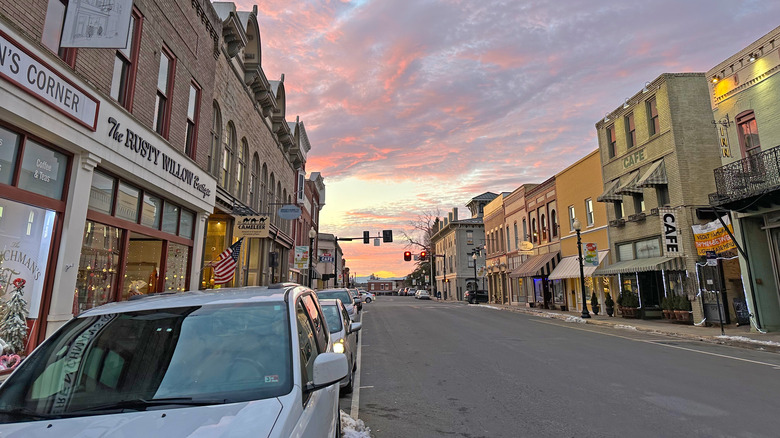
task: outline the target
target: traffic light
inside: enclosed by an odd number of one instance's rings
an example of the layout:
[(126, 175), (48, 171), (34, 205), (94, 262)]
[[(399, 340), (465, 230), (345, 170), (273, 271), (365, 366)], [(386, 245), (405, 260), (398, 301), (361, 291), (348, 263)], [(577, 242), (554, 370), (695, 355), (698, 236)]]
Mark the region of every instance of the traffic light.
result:
[(410, 251), (405, 251), (404, 254), (404, 260), (407, 261), (411, 261), (412, 255)]
[(365, 244), (369, 244), (370, 236), (370, 232), (368, 231), (363, 231), (363, 243)]
[(391, 243), (393, 240), (392, 234), (392, 230), (384, 230), (382, 231), (383, 237), (383, 242), (386, 243)]
[(421, 251), (420, 253), (419, 260), (422, 261), (426, 261), (427, 259), (427, 251)]

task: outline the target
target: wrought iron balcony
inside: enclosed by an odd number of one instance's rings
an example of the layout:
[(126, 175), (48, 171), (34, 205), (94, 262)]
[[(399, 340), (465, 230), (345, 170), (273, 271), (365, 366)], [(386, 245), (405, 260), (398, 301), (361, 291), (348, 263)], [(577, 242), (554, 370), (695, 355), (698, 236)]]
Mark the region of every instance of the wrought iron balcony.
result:
[(715, 169), (714, 173), (717, 192), (709, 195), (710, 205), (722, 206), (771, 192), (780, 190), (780, 145), (750, 156), (741, 160), (730, 163)]

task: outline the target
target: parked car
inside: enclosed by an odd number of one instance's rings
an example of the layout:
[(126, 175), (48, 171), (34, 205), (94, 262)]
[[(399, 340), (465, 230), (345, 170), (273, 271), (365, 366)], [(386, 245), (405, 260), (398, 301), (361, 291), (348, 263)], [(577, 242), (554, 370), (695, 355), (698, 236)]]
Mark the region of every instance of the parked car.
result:
[(352, 321), (358, 321), (358, 308), (354, 300), (353, 296), (347, 288), (337, 288), (335, 289), (327, 289), (316, 292), (319, 299), (340, 299), (347, 310)]
[(423, 289), (417, 291), (417, 295), (416, 298), (419, 299), (424, 300), (422, 299), (430, 300), (430, 295), (427, 290)]
[(416, 292), (416, 289), (413, 289), (411, 288), (407, 290), (406, 295), (409, 296), (414, 296)]
[(274, 286), (142, 296), (138, 299), (108, 304), (86, 311), (64, 325), (28, 356), (0, 386), (0, 436), (32, 437), (49, 435), (55, 430), (58, 438), (93, 436), (150, 436), (175, 437), (200, 435), (284, 437), (297, 436), (340, 436), (339, 382), (349, 375), (346, 356), (335, 352), (319, 301), (312, 289), (289, 283)]
[(365, 303), (370, 303), (376, 299), (376, 295), (370, 292), (366, 292), (365, 291), (363, 301), (364, 299)]
[(466, 291), (464, 295), (464, 300), (470, 304), (474, 304), (482, 302), (489, 302), (488, 292), (484, 290), (478, 290), (476, 291)]
[(354, 288), (350, 289), (348, 289), (349, 293), (352, 295), (354, 302), (357, 307), (358, 311), (363, 309), (362, 308), (362, 298), (358, 289)]
[(327, 322), (328, 329), (331, 335), (333, 346), (333, 351), (337, 353), (343, 353), (347, 358), (349, 373), (340, 383), (341, 393), (346, 394), (352, 393), (353, 389), (354, 375), (357, 369), (356, 357), (357, 355), (357, 332), (361, 330), (362, 322), (352, 322), (343, 304), (340, 300), (328, 299), (322, 299), (320, 303)]

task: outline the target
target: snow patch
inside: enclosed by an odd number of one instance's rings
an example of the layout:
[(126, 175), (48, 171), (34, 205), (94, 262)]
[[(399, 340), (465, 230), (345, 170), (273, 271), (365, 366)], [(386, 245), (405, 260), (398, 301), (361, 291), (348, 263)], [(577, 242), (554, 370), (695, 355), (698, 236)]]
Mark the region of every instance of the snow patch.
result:
[(370, 428), (367, 427), (362, 420), (354, 419), (341, 409), (340, 414), (340, 418), (342, 430), (342, 438), (370, 438)]
[(739, 336), (726, 336), (722, 335), (716, 337), (720, 339), (725, 339), (737, 341), (746, 342), (764, 345), (780, 346), (780, 342), (758, 340), (750, 338)]
[(624, 329), (637, 331), (637, 328), (634, 326), (617, 324), (613, 327)]
[(478, 305), (478, 307), (491, 309), (498, 310), (503, 310), (503, 308), (489, 305)]
[(586, 324), (587, 322), (586, 320), (580, 317), (574, 316), (569, 316), (565, 318), (566, 323), (567, 322), (571, 322), (575, 323)]

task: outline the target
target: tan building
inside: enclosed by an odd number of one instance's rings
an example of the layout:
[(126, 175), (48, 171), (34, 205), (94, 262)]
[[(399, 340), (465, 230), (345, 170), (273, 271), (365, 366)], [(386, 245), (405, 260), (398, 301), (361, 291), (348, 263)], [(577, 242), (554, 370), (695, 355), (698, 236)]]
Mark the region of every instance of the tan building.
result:
[[(721, 259), (719, 263), (724, 272), (721, 290), (721, 303), (726, 302), (729, 316), (737, 316), (737, 322), (749, 318), (753, 326), (760, 329), (780, 330), (780, 300), (778, 294), (780, 287), (780, 146), (780, 132), (778, 96), (780, 96), (780, 58), (777, 53), (780, 46), (780, 26), (729, 57), (706, 73), (719, 147), (709, 147), (708, 152), (715, 157), (720, 156), (721, 166), (714, 170), (716, 192), (709, 199), (722, 216), (729, 210), (736, 239), (744, 252), (739, 259), (740, 268), (729, 277), (729, 261)], [(711, 299), (712, 294), (704, 294)]]
[(591, 295), (595, 291), (603, 310), (604, 294), (609, 292), (609, 277), (594, 277), (593, 273), (600, 264), (607, 265), (609, 252), (608, 223), (605, 203), (595, 201), (602, 191), (601, 164), (598, 148), (554, 176), (556, 180), (557, 202), (562, 214), (560, 243), (562, 260), (549, 276), (549, 281), (561, 283), (560, 287), (567, 292), (568, 309), (582, 311), (582, 294), (577, 239), (574, 223), (575, 218), (580, 221), (583, 259), (589, 250), (596, 250), (598, 255), (594, 265), (591, 257), (583, 261), (583, 271), (587, 301), (589, 308)]
[(708, 196), (715, 188), (712, 179), (703, 177), (720, 164), (718, 157), (711, 152), (717, 141), (712, 126), (712, 117), (707, 94), (707, 84), (703, 73), (681, 73), (661, 75), (596, 124), (602, 165), (604, 191), (597, 200), (606, 203), (609, 222), (609, 236), (612, 265), (596, 269), (596, 274), (612, 276), (611, 289), (614, 298), (621, 289), (629, 289), (638, 294), (640, 313), (644, 318), (661, 318), (662, 299), (667, 296), (684, 295), (693, 301), (694, 321), (703, 321), (702, 309), (697, 300), (698, 285), (696, 249), (690, 225), (707, 222), (698, 219), (696, 206), (707, 205)]
[[(534, 252), (520, 248), (530, 244), (528, 234), (528, 218), (526, 208), (526, 191), (533, 189), (538, 184), (523, 184), (504, 198), (504, 207), (505, 227), (511, 234), (506, 251), (507, 266), (509, 271), (516, 269)], [(526, 297), (522, 290), (522, 278), (507, 276), (507, 285), (510, 304), (525, 305)]]
[(484, 247), (486, 256), (485, 267), (488, 291), (491, 303), (508, 303), (507, 280), (507, 262), (506, 251), (509, 246), (510, 232), (505, 226), (504, 205), (504, 198), (511, 193), (503, 192), (484, 207), (485, 243)]
[(556, 177), (552, 177), (537, 186), (527, 191), (525, 195), (527, 220), (529, 233), (527, 239), (533, 246), (533, 255), (529, 257), (518, 267), (510, 272), (510, 278), (516, 278), (521, 279), (527, 306), (560, 309), (566, 309), (566, 297), (562, 287), (553, 290), (553, 285), (547, 278), (560, 260), (560, 238), (559, 217), (556, 199)]

